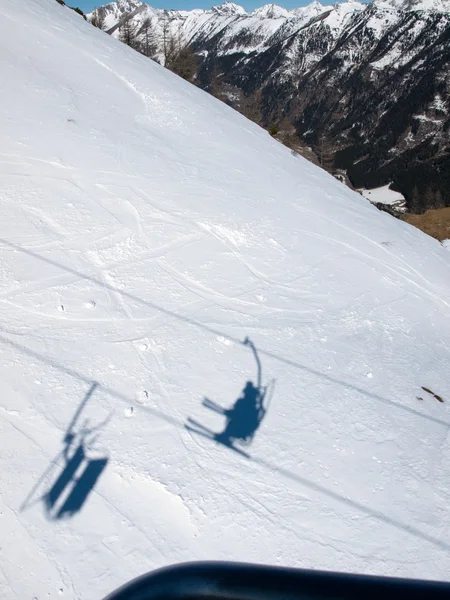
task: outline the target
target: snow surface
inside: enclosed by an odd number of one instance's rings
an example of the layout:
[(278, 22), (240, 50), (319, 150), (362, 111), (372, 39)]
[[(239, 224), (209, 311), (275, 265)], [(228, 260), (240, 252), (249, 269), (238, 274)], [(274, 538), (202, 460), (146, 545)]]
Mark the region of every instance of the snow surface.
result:
[(318, 16), (324, 12), (331, 11), (334, 7), (331, 5), (323, 5), (316, 1), (315, 1), (307, 5), (294, 9), (290, 12), (296, 17), (301, 17), (302, 22), (306, 23), (310, 20)]
[(219, 6), (215, 6), (211, 9), (216, 13), (223, 16), (231, 16), (238, 15), (240, 16), (248, 14), (243, 7), (234, 3), (230, 2), (225, 2)]
[(390, 183), (388, 185), (368, 190), (369, 189), (361, 189), (360, 191), (364, 197), (375, 203), (376, 202), (389, 205), (395, 205), (405, 202), (405, 197), (399, 192), (390, 189)]
[[(0, 245), (0, 441), (0, 597), (10, 600), (29, 598), (97, 599), (134, 576), (163, 565), (194, 559), (225, 559), (398, 576), (449, 579), (450, 383), (450, 263), (446, 247), (417, 230), (379, 211), (329, 175), (274, 141), (267, 133), (231, 109), (103, 33), (54, 0), (3, 0), (0, 27), (2, 90), (0, 97), (0, 200), (3, 223)], [(270, 406), (246, 457), (184, 428), (189, 416), (215, 431), (222, 431), (225, 418), (202, 405), (204, 396), (230, 408), (248, 380), (256, 381), (256, 363), (246, 336), (254, 342), (261, 363), (263, 384), (276, 380)], [(52, 494), (76, 457), (76, 447), (88, 454), (52, 508)], [(66, 495), (78, 488), (82, 509), (58, 519)], [(82, 475), (87, 464), (106, 467), (88, 488)], [(421, 389), (423, 385), (444, 399), (443, 404)]]
[(274, 4), (267, 4), (253, 11), (252, 15), (257, 16), (261, 18), (287, 18), (291, 16), (291, 12), (286, 9)]
[(336, 33), (340, 32), (347, 22), (355, 12), (359, 12), (367, 8), (367, 4), (354, 1), (346, 1), (348, 2), (336, 3), (334, 6), (330, 14), (324, 19), (324, 23), (330, 27), (331, 31)]
[(383, 7), (398, 10), (412, 11), (419, 10), (434, 12), (450, 12), (450, 0), (374, 0), (373, 4), (379, 7)]

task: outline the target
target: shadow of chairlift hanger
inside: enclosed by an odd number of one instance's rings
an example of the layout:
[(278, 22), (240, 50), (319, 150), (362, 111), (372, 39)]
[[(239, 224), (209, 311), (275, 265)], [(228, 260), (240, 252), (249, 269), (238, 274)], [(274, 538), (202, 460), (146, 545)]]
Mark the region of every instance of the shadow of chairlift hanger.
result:
[(77, 433), (76, 428), (77, 422), (84, 408), (98, 386), (97, 382), (93, 382), (89, 390), (75, 413), (63, 439), (64, 447), (44, 473), (23, 504), (21, 510), (27, 508), (31, 499), (41, 484), (50, 477), (51, 472), (58, 463), (61, 457), (64, 459), (64, 467), (49, 490), (32, 503), (43, 501), (47, 516), (52, 520), (56, 520), (66, 517), (70, 517), (81, 510), (108, 462), (108, 457), (92, 458), (92, 450), (98, 437), (95, 433), (104, 427), (110, 420), (111, 414), (101, 423), (94, 427), (87, 427), (87, 420)]

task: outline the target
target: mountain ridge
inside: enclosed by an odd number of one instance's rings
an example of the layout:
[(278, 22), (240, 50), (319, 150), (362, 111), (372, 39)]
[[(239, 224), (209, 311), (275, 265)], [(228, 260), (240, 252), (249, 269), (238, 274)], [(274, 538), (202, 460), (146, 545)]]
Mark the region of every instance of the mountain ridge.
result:
[[(390, 185), (405, 196), (409, 211), (416, 212), (450, 205), (450, 11), (450, 0), (374, 0), (370, 5), (351, 1), (328, 6), (316, 2), (290, 11), (269, 4), (249, 14), (231, 2), (209, 10), (165, 11), (144, 6), (135, 24), (138, 28), (145, 18), (149, 18), (160, 40), (164, 26), (183, 44), (188, 44), (197, 56), (196, 65), (191, 62), (189, 73), (191, 81), (215, 95), (265, 127), (274, 122), (284, 142), (312, 149), (321, 164), (345, 174), (355, 188), (372, 188)], [(114, 3), (102, 8), (108, 25), (118, 22), (117, 7)], [(164, 63), (160, 42), (157, 59)], [(131, 0), (130, 8), (137, 6), (135, 0)], [(125, 11), (126, 1), (122, 0), (121, 8)]]
[[(263, 18), (278, 18), (282, 16), (293, 18), (307, 9), (327, 10), (340, 5), (349, 5), (358, 4), (358, 0), (345, 0), (341, 2), (337, 1), (331, 6), (321, 4), (318, 0), (314, 0), (308, 4), (296, 8), (288, 9), (274, 3), (267, 3), (249, 12), (237, 3), (226, 1), (221, 4), (212, 6), (208, 9), (195, 8), (191, 9), (152, 9), (159, 12), (178, 13), (213, 13), (223, 16), (259, 16)], [(367, 6), (371, 4), (384, 8), (399, 10), (418, 10), (442, 12), (450, 12), (450, 0), (372, 0), (363, 4)], [(117, 0), (97, 6), (95, 10), (109, 6), (116, 6), (118, 11), (125, 13), (143, 5), (152, 8), (151, 3), (140, 0)], [(88, 15), (92, 14), (92, 10)]]

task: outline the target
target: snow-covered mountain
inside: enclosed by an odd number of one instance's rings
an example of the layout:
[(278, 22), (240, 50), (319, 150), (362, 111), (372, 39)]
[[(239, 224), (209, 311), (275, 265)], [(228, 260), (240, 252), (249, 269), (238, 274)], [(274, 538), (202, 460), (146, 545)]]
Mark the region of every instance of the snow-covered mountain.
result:
[(389, 8), (397, 10), (412, 11), (418, 10), (436, 12), (450, 12), (450, 0), (373, 0), (373, 3), (380, 8)]
[[(0, 237), (0, 597), (9, 600), (39, 598), (80, 600), (100, 598), (123, 582), (152, 568), (193, 559), (236, 560), (345, 571), (449, 580), (450, 568), (450, 459), (449, 436), (450, 408), (450, 266), (448, 250), (416, 229), (381, 212), (318, 167), (296, 155), (242, 115), (95, 28), (55, 0), (3, 0), (0, 27), (0, 210), (3, 228)], [(194, 432), (196, 421), (215, 433), (226, 429), (225, 414), (246, 389), (265, 391), (264, 413), (252, 422), (253, 443), (246, 446), (209, 438), (207, 431)]]
[(213, 7), (212, 11), (215, 15), (228, 17), (235, 16), (239, 16), (248, 15), (244, 8), (234, 3), (230, 2), (226, 2), (221, 5)]
[[(152, 10), (150, 7), (139, 0), (117, 0), (99, 7), (98, 11), (104, 20), (104, 26), (106, 30), (116, 26), (124, 15), (130, 15), (145, 10)], [(155, 15), (158, 12), (153, 11)]]
[(327, 12), (333, 9), (333, 5), (323, 5), (316, 0), (305, 6), (294, 9), (289, 12), (295, 17), (302, 17), (303, 22), (308, 22), (309, 20), (314, 18), (325, 12)]
[(156, 11), (148, 7), (134, 19), (139, 21), (150, 15), (157, 31), (161, 31), (162, 23), (169, 19), (172, 32), (197, 52), (198, 59), (196, 83), (219, 97), (265, 126), (275, 121), (293, 139), (313, 148), (320, 159), (324, 143), (330, 149), (335, 167), (346, 172), (356, 187), (378, 187), (394, 183), (413, 211), (450, 204), (450, 0), (375, 0), (369, 5), (351, 1), (324, 6), (317, 2), (289, 11), (274, 5), (267, 5), (249, 14), (235, 5), (227, 3), (208, 11)]
[(252, 15), (262, 18), (289, 18), (291, 15), (290, 11), (283, 8), (274, 4), (267, 4), (253, 11)]

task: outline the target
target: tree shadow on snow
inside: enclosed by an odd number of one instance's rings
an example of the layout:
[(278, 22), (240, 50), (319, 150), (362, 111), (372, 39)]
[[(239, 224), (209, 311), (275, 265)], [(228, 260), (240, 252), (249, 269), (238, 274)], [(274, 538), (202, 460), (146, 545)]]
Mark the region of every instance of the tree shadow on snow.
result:
[(257, 365), (257, 382), (256, 386), (251, 380), (247, 382), (240, 397), (235, 402), (232, 408), (226, 409), (206, 397), (203, 401), (202, 405), (214, 412), (223, 415), (226, 419), (225, 427), (222, 432), (216, 433), (192, 418), (188, 418), (188, 423), (184, 425), (188, 431), (208, 438), (218, 443), (222, 444), (244, 456), (250, 459), (250, 455), (241, 447), (250, 445), (267, 412), (270, 402), (274, 387), (274, 381), (267, 386), (262, 386), (261, 362), (254, 344), (247, 337), (244, 343), (252, 349)]
[[(107, 466), (108, 457), (92, 457), (96, 438), (95, 432), (99, 431), (109, 420), (109, 416), (106, 421), (95, 427), (87, 428), (87, 422), (81, 427), (77, 428), (76, 425), (81, 413), (99, 385), (93, 381), (89, 390), (75, 413), (63, 439), (63, 449), (52, 462), (21, 507), (21, 511), (39, 501), (43, 501), (47, 516), (52, 520), (71, 517), (81, 510), (99, 478)], [(49, 490), (32, 503), (31, 501), (40, 486), (49, 480), (55, 468), (59, 468), (59, 462), (62, 457), (64, 464)]]

